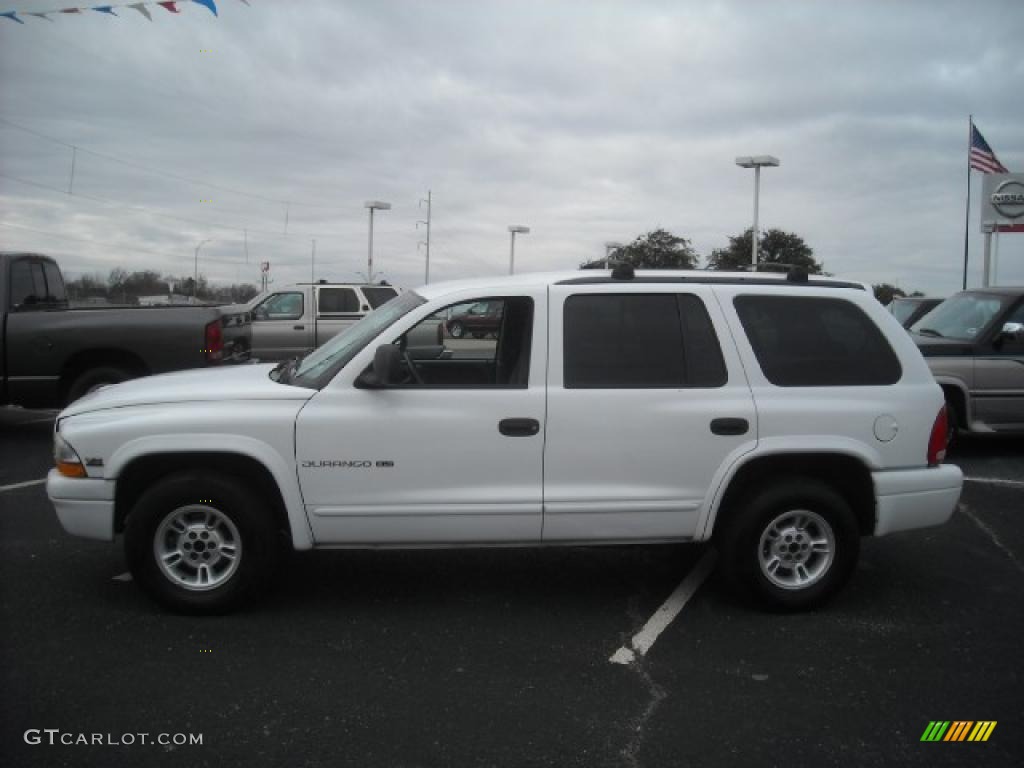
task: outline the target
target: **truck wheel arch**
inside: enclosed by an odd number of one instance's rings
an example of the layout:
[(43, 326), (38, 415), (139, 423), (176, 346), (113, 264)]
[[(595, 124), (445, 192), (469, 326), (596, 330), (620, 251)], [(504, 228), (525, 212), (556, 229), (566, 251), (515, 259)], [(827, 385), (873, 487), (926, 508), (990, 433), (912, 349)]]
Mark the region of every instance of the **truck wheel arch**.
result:
[(72, 355), (63, 365), (60, 375), (60, 395), (62, 403), (69, 404), (74, 384), (84, 375), (92, 370), (109, 368), (123, 371), (129, 374), (127, 378), (134, 378), (149, 375), (151, 372), (143, 360), (133, 353), (117, 349), (101, 349), (81, 350)]
[(159, 478), (171, 473), (187, 469), (215, 469), (241, 478), (255, 485), (270, 499), (281, 528), (288, 535), (295, 550), (312, 549), (313, 541), (297, 480), (270, 446), (255, 440), (231, 436), (231, 448), (225, 450), (223, 441), (212, 440), (217, 435), (174, 435), (154, 438), (142, 438), (127, 443), (112, 457), (106, 469), (106, 479), (115, 481), (115, 532), (122, 532), (128, 515), (141, 493)]

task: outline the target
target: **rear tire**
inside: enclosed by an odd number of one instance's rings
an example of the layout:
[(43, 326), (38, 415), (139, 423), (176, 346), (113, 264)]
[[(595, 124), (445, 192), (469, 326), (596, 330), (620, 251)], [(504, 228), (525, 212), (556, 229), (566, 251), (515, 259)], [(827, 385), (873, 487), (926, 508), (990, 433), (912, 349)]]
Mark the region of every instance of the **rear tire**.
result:
[(859, 557), (860, 533), (855, 516), (846, 500), (831, 487), (812, 478), (790, 478), (773, 484), (749, 496), (741, 502), (736, 514), (723, 523), (725, 527), (717, 538), (721, 555), (721, 566), (728, 581), (738, 592), (753, 597), (768, 609), (796, 611), (813, 609), (824, 603), (846, 584)]
[(459, 322), (454, 322), (449, 324), (449, 333), (452, 337), (457, 339), (461, 338), (464, 334), (464, 329), (463, 325)]
[(102, 366), (89, 369), (77, 375), (68, 389), (67, 401), (68, 405), (102, 386), (119, 383), (133, 378), (137, 375), (126, 369), (115, 366)]
[(144, 492), (130, 512), (125, 529), (125, 554), (133, 577), (150, 596), (172, 611), (191, 614), (221, 614), (236, 608), (272, 577), (279, 558), (277, 529), (269, 506), (239, 479), (202, 471), (186, 471), (168, 475)]

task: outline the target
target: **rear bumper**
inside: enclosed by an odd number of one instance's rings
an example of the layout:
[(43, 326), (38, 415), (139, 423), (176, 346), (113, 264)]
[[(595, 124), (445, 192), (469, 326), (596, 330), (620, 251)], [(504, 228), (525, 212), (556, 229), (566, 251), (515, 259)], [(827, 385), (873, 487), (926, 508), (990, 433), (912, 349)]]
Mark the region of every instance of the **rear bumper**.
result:
[(961, 493), (963, 478), (961, 470), (953, 465), (944, 464), (939, 466), (919, 469), (878, 472), (872, 473), (877, 501), (874, 535), (880, 536), (895, 532), (940, 525), (948, 521), (956, 507)]
[(114, 540), (114, 482), (101, 479), (83, 478), (66, 478), (55, 469), (51, 469), (47, 477), (46, 488), (48, 496), (56, 511), (59, 522), (67, 533), (85, 538), (107, 541)]

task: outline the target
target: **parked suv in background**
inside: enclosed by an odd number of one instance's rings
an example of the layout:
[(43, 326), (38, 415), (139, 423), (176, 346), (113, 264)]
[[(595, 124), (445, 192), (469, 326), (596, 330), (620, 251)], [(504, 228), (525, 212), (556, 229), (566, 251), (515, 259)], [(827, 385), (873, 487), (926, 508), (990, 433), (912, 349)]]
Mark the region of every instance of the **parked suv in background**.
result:
[[(942, 463), (946, 441), (944, 396), (910, 337), (861, 285), (831, 279), (700, 272), (639, 272), (621, 266), (615, 270), (531, 275), (430, 285), (398, 296), (298, 362), (156, 377), (100, 390), (64, 410), (54, 434), (56, 463), (46, 487), (63, 527), (72, 534), (106, 541), (123, 532), (128, 565), (140, 586), (171, 609), (198, 613), (226, 611), (267, 583), (279, 558), (282, 534), (293, 548), (453, 547), (717, 541), (721, 566), (733, 585), (772, 606), (797, 609), (818, 606), (846, 582), (858, 558), (860, 538), (944, 523), (953, 512), (963, 483), (959, 468)], [(426, 355), (410, 340), (458, 306), (484, 301), (502, 307), (496, 338), (450, 355)]]
[(936, 379), (943, 389), (947, 401), (952, 435), (958, 430), (979, 434), (1004, 433), (1024, 433), (1024, 287), (999, 287), (964, 291), (949, 298), (911, 327), (915, 339)]

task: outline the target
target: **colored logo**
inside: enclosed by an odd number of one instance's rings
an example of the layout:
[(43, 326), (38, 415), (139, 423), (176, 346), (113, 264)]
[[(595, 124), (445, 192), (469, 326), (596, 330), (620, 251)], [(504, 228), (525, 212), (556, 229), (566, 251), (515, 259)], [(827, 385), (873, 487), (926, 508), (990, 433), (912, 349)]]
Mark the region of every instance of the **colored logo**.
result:
[(970, 741), (975, 742), (988, 741), (998, 721), (930, 721), (919, 741), (926, 742), (934, 742), (938, 741), (957, 742)]

